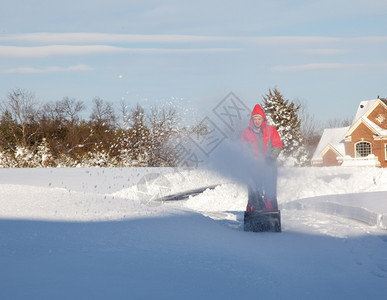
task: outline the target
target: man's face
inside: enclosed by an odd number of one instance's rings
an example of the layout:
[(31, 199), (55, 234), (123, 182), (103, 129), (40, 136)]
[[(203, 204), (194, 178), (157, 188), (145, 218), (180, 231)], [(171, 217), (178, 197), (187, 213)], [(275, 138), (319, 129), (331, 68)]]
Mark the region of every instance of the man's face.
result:
[(253, 123), (255, 127), (260, 128), (262, 124), (264, 121), (264, 120), (263, 116), (259, 115), (254, 115), (253, 118)]

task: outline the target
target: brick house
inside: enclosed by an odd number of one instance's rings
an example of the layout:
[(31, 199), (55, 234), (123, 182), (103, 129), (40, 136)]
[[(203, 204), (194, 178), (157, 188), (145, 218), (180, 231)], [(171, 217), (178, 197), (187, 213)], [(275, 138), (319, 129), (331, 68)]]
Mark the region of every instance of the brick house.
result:
[(312, 166), (372, 166), (387, 167), (387, 99), (379, 98), (374, 100), (362, 101), (359, 106), (355, 117), (351, 125), (347, 127), (337, 128), (325, 129), (312, 158)]

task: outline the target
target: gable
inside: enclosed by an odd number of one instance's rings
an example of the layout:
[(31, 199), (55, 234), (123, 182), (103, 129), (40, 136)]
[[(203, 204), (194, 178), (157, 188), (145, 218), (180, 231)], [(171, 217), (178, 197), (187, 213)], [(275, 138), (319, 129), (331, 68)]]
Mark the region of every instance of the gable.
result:
[(323, 160), (323, 165), (326, 166), (336, 166), (340, 165), (339, 161), (337, 159), (337, 152), (332, 149), (328, 149), (326, 153), (324, 154), (322, 158)]
[(345, 139), (347, 139), (355, 134), (356, 135), (375, 135), (373, 134), (378, 135), (377, 129), (373, 127), (370, 123), (365, 117), (361, 117), (347, 132), (345, 135)]
[(368, 118), (376, 108), (378, 110), (378, 114), (382, 114), (383, 115), (387, 113), (387, 100), (383, 98), (382, 99), (378, 99), (372, 100), (361, 101), (359, 105), (354, 119), (353, 120), (352, 125), (354, 125), (360, 118), (364, 117)]
[(327, 155), (334, 155), (335, 157), (340, 156), (340, 157), (344, 156), (344, 153), (340, 153), (333, 145), (329, 144), (330, 145), (327, 145), (325, 149), (321, 152), (320, 156), (323, 157), (325, 157)]
[(313, 155), (313, 159), (317, 159), (318, 157), (322, 157), (327, 150), (330, 149), (334, 149), (334, 151), (338, 153), (338, 156), (342, 156), (345, 155), (345, 145), (343, 140), (344, 134), (348, 131), (349, 127), (343, 127), (341, 128), (332, 128), (326, 129), (324, 130), (321, 138)]
[(369, 113), (368, 118), (370, 121), (374, 123), (382, 129), (387, 129), (387, 105), (383, 103), (385, 102), (380, 101), (373, 110)]

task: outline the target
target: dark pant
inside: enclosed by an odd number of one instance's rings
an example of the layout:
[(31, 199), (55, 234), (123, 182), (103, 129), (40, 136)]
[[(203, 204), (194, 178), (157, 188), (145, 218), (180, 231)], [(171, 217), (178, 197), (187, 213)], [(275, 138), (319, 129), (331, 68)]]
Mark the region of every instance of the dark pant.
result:
[(265, 161), (259, 164), (259, 168), (261, 169), (260, 176), (256, 178), (252, 178), (251, 182), (248, 185), (248, 205), (253, 207), (257, 210), (264, 210), (266, 207), (265, 202), (269, 201), (274, 209), (278, 211), (277, 194), (277, 165), (274, 159), (266, 159)]

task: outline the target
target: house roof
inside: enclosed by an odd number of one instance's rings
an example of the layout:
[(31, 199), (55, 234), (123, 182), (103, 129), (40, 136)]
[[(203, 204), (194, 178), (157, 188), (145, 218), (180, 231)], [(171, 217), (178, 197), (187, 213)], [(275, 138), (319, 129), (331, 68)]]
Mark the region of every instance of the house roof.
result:
[(320, 140), (318, 145), (313, 155), (312, 160), (317, 159), (322, 156), (322, 152), (328, 147), (330, 147), (334, 149), (339, 154), (343, 156), (345, 155), (345, 143), (343, 139), (344, 135), (345, 135), (349, 128), (349, 126), (345, 127), (337, 128), (331, 128), (325, 129)]
[(387, 104), (387, 99), (383, 98), (379, 98), (374, 100), (361, 101), (354, 119), (351, 125), (351, 127), (348, 131), (346, 135), (348, 136), (352, 134), (352, 133), (358, 126), (361, 122), (365, 123), (374, 133), (380, 136), (387, 136), (387, 130), (382, 128), (373, 122), (369, 119), (368, 118), (369, 113), (378, 105), (379, 101), (383, 102), (386, 106)]
[(351, 125), (354, 125), (361, 117), (365, 115), (368, 111), (378, 100), (379, 99), (374, 99), (376, 100), (371, 100), (361, 101), (359, 105), (355, 116), (353, 120)]

